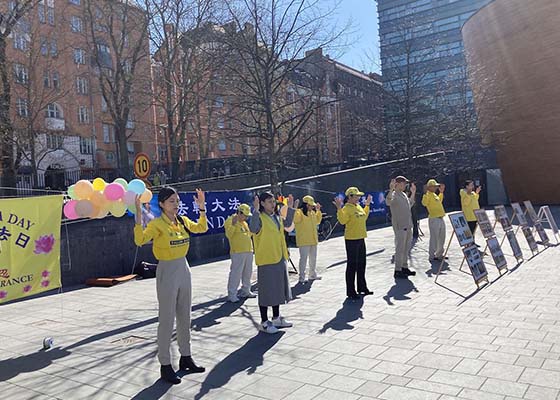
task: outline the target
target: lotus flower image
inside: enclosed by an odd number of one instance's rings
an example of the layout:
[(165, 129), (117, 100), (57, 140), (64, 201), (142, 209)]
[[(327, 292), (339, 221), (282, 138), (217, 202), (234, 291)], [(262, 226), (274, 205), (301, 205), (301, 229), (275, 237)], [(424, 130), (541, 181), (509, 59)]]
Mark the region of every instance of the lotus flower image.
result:
[(23, 289), (24, 293), (25, 293), (29, 292), (32, 288), (32, 286), (30, 285), (26, 285)]
[(8, 293), (5, 291), (0, 291), (0, 299), (3, 299), (7, 297)]
[(46, 235), (42, 236), (38, 239), (35, 242), (35, 248), (34, 253), (37, 254), (47, 254), (51, 252), (53, 248), (55, 241), (54, 236), (55, 235), (51, 234), (50, 235)]
[(42, 271), (42, 274), (41, 274), (43, 278), (45, 278), (49, 277), (50, 273), (48, 270), (46, 270)]
[(48, 287), (50, 283), (50, 281), (49, 280), (45, 280), (41, 282), (41, 286), (46, 287)]

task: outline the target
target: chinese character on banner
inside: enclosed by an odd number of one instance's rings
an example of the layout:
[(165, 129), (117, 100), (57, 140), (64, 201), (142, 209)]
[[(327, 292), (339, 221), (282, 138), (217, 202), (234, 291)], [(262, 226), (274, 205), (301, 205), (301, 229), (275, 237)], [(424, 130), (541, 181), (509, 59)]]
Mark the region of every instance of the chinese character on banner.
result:
[(236, 211), (241, 203), (237, 198), (238, 197), (228, 198), (228, 205), (230, 210), (234, 210)]
[(180, 199), (179, 206), (178, 214), (182, 216), (186, 216), (188, 211), (188, 208), (185, 203), (181, 200)]
[(222, 207), (223, 202), (220, 202), (219, 199), (215, 198), (217, 199), (213, 201), (212, 204), (214, 206), (211, 211), (214, 212), (215, 212), (219, 209), (221, 211), (225, 211), (225, 209), (226, 208)]
[(60, 237), (63, 196), (56, 196), (43, 196), (20, 199), (0, 199), (0, 304), (9, 301), (61, 287), (60, 260)]

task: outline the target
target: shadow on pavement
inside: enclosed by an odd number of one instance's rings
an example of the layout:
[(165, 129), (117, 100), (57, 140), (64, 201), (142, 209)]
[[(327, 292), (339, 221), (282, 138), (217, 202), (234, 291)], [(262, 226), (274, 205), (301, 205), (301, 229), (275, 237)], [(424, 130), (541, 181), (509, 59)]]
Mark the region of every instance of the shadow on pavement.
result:
[(412, 292), (418, 293), (418, 291), (413, 282), (408, 279), (395, 279), (395, 283), (383, 298), (387, 303), (389, 305), (395, 305), (391, 300), (392, 299), (399, 301), (404, 300), (408, 300), (412, 299), (406, 295)]
[(201, 316), (192, 320), (191, 325), (191, 329), (197, 331), (201, 331), (205, 328), (220, 324), (219, 319), (226, 317), (230, 315), (240, 308), (245, 302), (247, 298), (242, 298), (238, 303), (232, 303), (227, 301), (220, 305), (220, 306)]
[[(347, 259), (345, 259), (332, 264), (331, 264), (325, 268), (327, 269), (341, 265), (347, 263)], [(367, 253), (366, 256), (367, 257), (374, 255), (376, 255), (384, 252), (386, 248), (382, 248), (373, 252)]]
[(337, 330), (338, 331), (355, 329), (350, 323), (351, 322), (359, 319), (363, 319), (363, 314), (361, 309), (364, 303), (363, 297), (359, 297), (358, 299), (354, 300), (347, 298), (342, 304), (342, 308), (338, 310), (334, 318), (324, 324), (322, 328), (317, 332), (323, 334), (329, 329)]
[(293, 300), (297, 299), (302, 295), (309, 292), (314, 282), (310, 280), (303, 284), (298, 282), (298, 283), (291, 288)]
[(231, 378), (240, 373), (246, 372), (249, 375), (255, 373), (258, 367), (263, 365), (264, 358), (264, 354), (277, 344), (284, 334), (283, 330), (276, 334), (268, 334), (260, 332), (248, 341), (240, 348), (227, 356), (214, 367), (208, 374), (206, 378), (202, 383), (199, 392), (195, 395), (194, 399), (198, 400), (209, 393), (213, 389), (223, 387), (229, 382)]
[(63, 358), (71, 353), (65, 349), (57, 347), (48, 351), (40, 350), (34, 353), (0, 361), (0, 382), (5, 382), (23, 373), (27, 373), (41, 370), (51, 365), (53, 361)]

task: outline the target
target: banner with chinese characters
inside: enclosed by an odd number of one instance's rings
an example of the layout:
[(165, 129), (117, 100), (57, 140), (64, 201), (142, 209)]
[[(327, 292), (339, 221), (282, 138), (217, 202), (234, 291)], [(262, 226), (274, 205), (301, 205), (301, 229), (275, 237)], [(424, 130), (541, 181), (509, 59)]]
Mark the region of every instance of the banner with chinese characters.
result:
[(57, 288), (61, 286), (60, 260), (60, 238), (62, 207), (63, 200), (62, 196), (41, 196), (28, 198), (8, 199), (0, 199), (0, 304), (9, 301)]
[[(223, 191), (221, 192), (205, 192), (206, 204), (206, 211), (209, 229), (207, 234), (223, 233), (225, 220), (230, 216), (235, 213), (238, 207), (242, 203), (246, 203), (252, 207), (253, 201), (252, 191)], [(185, 216), (196, 222), (200, 215), (199, 209), (197, 204), (194, 200), (195, 192), (182, 192), (178, 194), (180, 198), (179, 215)], [(159, 217), (162, 214), (157, 201), (157, 195), (150, 201), (150, 210), (155, 217)]]

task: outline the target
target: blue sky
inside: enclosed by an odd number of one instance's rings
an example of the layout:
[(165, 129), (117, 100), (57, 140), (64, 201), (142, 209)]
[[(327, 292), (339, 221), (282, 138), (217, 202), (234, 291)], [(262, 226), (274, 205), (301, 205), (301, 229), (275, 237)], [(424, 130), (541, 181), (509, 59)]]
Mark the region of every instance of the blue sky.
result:
[[(372, 0), (342, 0), (342, 5), (339, 11), (339, 21), (345, 21), (349, 20), (353, 21), (353, 27), (348, 47), (341, 56), (336, 55), (337, 60), (354, 68), (368, 72), (380, 72), (379, 63), (379, 48), (378, 25), (376, 1)], [(375, 60), (371, 60), (372, 54)], [(368, 58), (366, 54), (370, 55)]]

